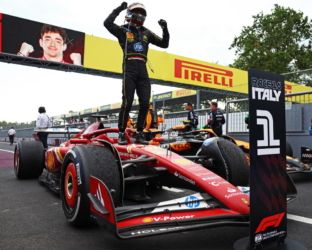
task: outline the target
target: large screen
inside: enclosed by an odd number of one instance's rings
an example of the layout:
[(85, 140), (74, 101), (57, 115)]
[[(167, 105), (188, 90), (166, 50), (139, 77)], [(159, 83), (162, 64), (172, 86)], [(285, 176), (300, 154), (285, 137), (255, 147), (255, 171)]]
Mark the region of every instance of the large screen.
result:
[(2, 41), (1, 52), (45, 60), (62, 63), (79, 65), (83, 65), (84, 51), (84, 42), (85, 34), (81, 32), (75, 31), (52, 25), (32, 21), (25, 19), (3, 14), (2, 15)]

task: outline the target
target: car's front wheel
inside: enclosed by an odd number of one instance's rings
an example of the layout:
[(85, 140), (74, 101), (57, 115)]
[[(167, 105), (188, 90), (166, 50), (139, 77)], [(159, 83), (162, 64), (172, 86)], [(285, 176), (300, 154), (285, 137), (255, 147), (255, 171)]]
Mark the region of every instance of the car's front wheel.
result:
[(212, 138), (205, 140), (202, 146), (197, 153), (197, 155), (204, 155), (208, 157), (200, 161), (203, 166), (211, 170), (234, 185), (239, 186), (247, 186), (249, 183), (249, 166), (245, 155), (241, 149), (236, 145), (230, 141), (222, 138)]
[(63, 164), (61, 172), (61, 195), (63, 211), (68, 221), (74, 225), (87, 225), (90, 221), (90, 202), (88, 197), (90, 178), (91, 175), (102, 181), (109, 189), (115, 205), (119, 205), (122, 190), (120, 180), (121, 180), (120, 173), (115, 157), (109, 149), (104, 146), (88, 145), (81, 145), (71, 149), (66, 155)]

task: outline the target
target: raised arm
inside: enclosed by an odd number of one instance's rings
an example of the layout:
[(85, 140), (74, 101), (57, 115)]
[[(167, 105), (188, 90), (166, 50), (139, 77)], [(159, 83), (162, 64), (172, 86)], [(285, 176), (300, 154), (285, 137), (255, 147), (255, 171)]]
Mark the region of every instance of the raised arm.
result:
[(104, 21), (104, 25), (107, 30), (112, 34), (118, 38), (119, 37), (123, 34), (122, 32), (122, 28), (114, 23), (114, 22), (117, 17), (123, 10), (127, 9), (127, 3), (125, 2), (123, 2), (120, 6), (113, 10), (113, 11)]
[(153, 33), (151, 31), (150, 36), (150, 42), (153, 44), (162, 48), (168, 48), (169, 44), (169, 39), (170, 37), (169, 32), (167, 26), (167, 22), (164, 20), (162, 19), (158, 22), (162, 29), (163, 33), (162, 38), (161, 38)]

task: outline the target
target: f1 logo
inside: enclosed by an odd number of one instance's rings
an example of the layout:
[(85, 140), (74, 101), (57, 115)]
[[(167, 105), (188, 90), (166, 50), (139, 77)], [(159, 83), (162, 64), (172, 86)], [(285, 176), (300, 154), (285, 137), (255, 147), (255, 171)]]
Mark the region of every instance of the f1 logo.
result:
[(281, 223), (283, 218), (284, 218), (285, 212), (283, 212), (278, 214), (277, 214), (263, 218), (256, 230), (256, 233), (258, 233), (262, 232), (266, 230), (270, 227), (276, 228), (280, 226)]
[(278, 139), (274, 139), (274, 123), (272, 115), (269, 111), (265, 110), (257, 110), (257, 125), (261, 125), (263, 128), (263, 140), (257, 140), (257, 144), (258, 148), (257, 151), (257, 155), (265, 155), (280, 154), (280, 140)]

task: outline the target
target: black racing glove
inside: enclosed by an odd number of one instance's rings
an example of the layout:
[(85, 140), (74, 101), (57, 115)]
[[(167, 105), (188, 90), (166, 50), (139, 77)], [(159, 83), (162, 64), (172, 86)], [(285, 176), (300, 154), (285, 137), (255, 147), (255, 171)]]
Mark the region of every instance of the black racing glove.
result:
[(128, 6), (127, 2), (122, 2), (120, 6), (117, 8), (120, 12), (126, 9), (127, 9), (127, 4)]
[(167, 22), (165, 20), (161, 19), (158, 21), (158, 22), (162, 29), (167, 29)]

